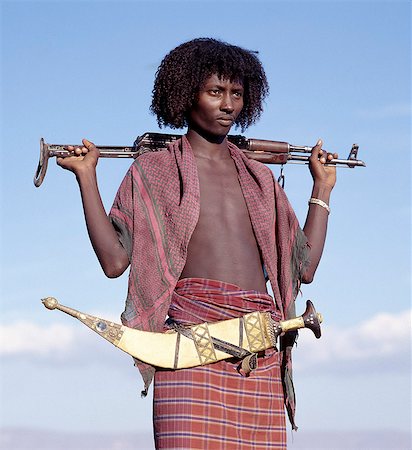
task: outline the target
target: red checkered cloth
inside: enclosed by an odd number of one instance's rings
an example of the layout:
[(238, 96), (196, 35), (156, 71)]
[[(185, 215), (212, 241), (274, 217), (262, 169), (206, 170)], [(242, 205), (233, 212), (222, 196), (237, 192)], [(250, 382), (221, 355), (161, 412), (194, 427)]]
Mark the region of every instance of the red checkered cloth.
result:
[[(188, 369), (156, 371), (154, 385), (154, 404), (153, 411), (156, 449), (208, 449), (219, 450), (232, 449), (241, 450), (286, 449), (285, 417), (279, 353), (272, 349), (266, 351), (264, 356), (258, 358), (258, 367), (247, 377), (242, 376), (238, 370), (240, 362), (234, 359)], [(252, 311), (270, 311), (275, 319), (279, 321), (280, 315), (274, 312), (274, 304), (272, 298), (267, 294), (254, 291), (241, 291), (237, 286), (219, 281), (191, 278), (178, 281), (169, 312), (169, 320), (185, 325), (223, 320), (240, 316)]]

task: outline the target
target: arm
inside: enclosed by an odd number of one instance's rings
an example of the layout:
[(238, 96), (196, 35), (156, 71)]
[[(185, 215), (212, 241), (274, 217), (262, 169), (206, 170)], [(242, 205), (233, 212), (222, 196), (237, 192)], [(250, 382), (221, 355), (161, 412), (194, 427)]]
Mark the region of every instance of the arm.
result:
[(87, 229), (94, 250), (102, 268), (107, 277), (114, 278), (120, 276), (126, 269), (129, 264), (129, 258), (125, 250), (118, 239), (117, 234), (108, 217), (104, 208), (98, 188), (96, 173), (96, 168), (99, 156), (99, 153), (94, 144), (84, 139), (83, 141), (84, 147), (80, 148), (69, 147), (69, 151), (74, 155), (69, 157), (57, 159), (57, 164), (63, 168), (71, 171), (75, 174), (79, 185)]
[[(329, 213), (327, 209), (317, 204), (309, 204), (309, 208), (305, 224), (303, 230), (308, 240), (310, 251), (309, 257), (310, 261), (309, 265), (302, 278), (302, 283), (311, 283), (320, 260), (323, 250), (326, 237), (328, 217)], [(313, 147), (309, 161), (309, 167), (314, 182), (311, 197), (318, 199), (329, 205), (330, 195), (336, 181), (336, 166), (324, 166), (327, 161), (338, 157), (338, 155), (325, 152), (321, 149), (323, 141), (319, 140), (317, 144)]]

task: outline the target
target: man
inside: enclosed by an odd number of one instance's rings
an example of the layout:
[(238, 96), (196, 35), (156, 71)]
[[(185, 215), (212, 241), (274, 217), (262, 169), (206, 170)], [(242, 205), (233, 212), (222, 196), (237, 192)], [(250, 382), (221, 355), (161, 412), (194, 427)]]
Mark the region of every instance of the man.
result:
[[(153, 91), (152, 111), (157, 115), (158, 123), (176, 128), (188, 127), (186, 135), (166, 150), (142, 155), (133, 164), (122, 183), (109, 216), (105, 212), (98, 190), (95, 169), (99, 155), (94, 145), (85, 139), (83, 148), (70, 148), (73, 156), (58, 160), (59, 165), (74, 172), (80, 187), (87, 227), (93, 247), (107, 277), (119, 277), (130, 264), (128, 296), (122, 319), (124, 324), (149, 331), (161, 331), (173, 326), (216, 321), (240, 316), (252, 311), (268, 311), (277, 320), (294, 316), (294, 299), (301, 283), (311, 283), (325, 243), (330, 194), (335, 182), (335, 169), (324, 164), (336, 156), (321, 150), (321, 140), (314, 146), (310, 159), (310, 169), (314, 182), (307, 219), (302, 232), (283, 191), (273, 178), (271, 171), (261, 163), (247, 159), (226, 137), (233, 124), (245, 129), (259, 118), (268, 88), (263, 67), (254, 53), (213, 39), (195, 39), (179, 46), (165, 57), (158, 70)], [(268, 448), (286, 448), (284, 402), (294, 428), (294, 401), (290, 362), (290, 343), (285, 339), (282, 352), (271, 350), (259, 355), (257, 368), (248, 377), (240, 374), (239, 361), (229, 360), (191, 369), (159, 370), (137, 361), (147, 389), (154, 375), (154, 429), (157, 448), (263, 449)], [(265, 284), (269, 279), (275, 298), (268, 295)]]

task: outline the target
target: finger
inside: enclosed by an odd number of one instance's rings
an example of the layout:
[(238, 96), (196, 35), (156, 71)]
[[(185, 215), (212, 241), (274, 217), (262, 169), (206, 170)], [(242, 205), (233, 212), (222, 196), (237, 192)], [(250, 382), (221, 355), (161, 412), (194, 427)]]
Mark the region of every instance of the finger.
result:
[(92, 142), (86, 139), (83, 139), (82, 141), (85, 148), (89, 149), (87, 150), (92, 150), (96, 148), (95, 144)]
[(322, 147), (323, 143), (322, 139), (318, 139), (317, 143), (315, 144), (314, 148), (316, 148), (320, 150)]
[(67, 150), (70, 156), (76, 155), (75, 154), (75, 146), (71, 146), (71, 145), (67, 147)]
[(74, 150), (75, 155), (79, 156), (82, 155), (82, 149), (78, 147)]
[(310, 159), (313, 161), (318, 160), (322, 153), (323, 153), (322, 148), (323, 142), (320, 138), (312, 149)]
[(96, 147), (94, 143), (86, 139), (83, 139), (83, 144), (85, 148), (86, 148), (88, 153), (93, 153), (94, 155), (94, 157), (99, 158), (100, 154), (100, 152), (98, 148)]
[(325, 164), (327, 160), (327, 152), (323, 150), (320, 150), (318, 154), (318, 159), (320, 163)]

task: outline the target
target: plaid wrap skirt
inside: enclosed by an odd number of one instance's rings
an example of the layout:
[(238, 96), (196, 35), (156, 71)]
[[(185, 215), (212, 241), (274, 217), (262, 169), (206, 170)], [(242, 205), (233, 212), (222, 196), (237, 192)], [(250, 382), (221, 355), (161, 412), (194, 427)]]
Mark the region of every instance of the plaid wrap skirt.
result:
[[(154, 382), (154, 395), (153, 416), (155, 443), (157, 449), (178, 449), (243, 450), (286, 449), (286, 441), (284, 401), (280, 370), (280, 357), (278, 352), (270, 348), (258, 360), (258, 367), (246, 377), (239, 373), (239, 360), (231, 359), (189, 369), (171, 370), (156, 370)], [(278, 319), (273, 309), (273, 299), (267, 294), (254, 291), (241, 291), (237, 286), (213, 280), (193, 279), (180, 280), (175, 291), (169, 313), (170, 319), (184, 325), (205, 322), (211, 322), (240, 316), (252, 311), (270, 311)]]

